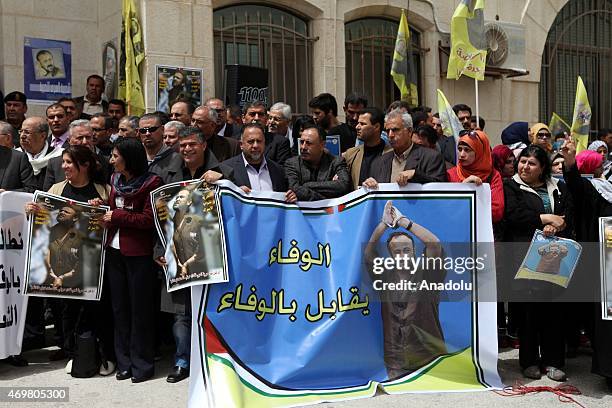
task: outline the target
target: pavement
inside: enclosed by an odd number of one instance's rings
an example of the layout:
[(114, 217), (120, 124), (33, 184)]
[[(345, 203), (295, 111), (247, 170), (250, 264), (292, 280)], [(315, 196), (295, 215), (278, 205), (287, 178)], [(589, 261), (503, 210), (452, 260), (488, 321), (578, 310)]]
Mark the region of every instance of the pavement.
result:
[[(69, 403), (63, 403), (4, 403), (0, 402), (0, 407), (18, 408), (22, 407), (81, 407), (94, 408), (123, 407), (127, 408), (182, 407), (187, 406), (188, 388), (188, 379), (176, 384), (166, 383), (165, 378), (171, 365), (171, 350), (165, 350), (164, 358), (156, 364), (156, 374), (153, 380), (138, 384), (132, 384), (129, 380), (118, 382), (113, 375), (106, 377), (97, 376), (86, 379), (76, 379), (64, 372), (66, 361), (50, 362), (47, 357), (54, 348), (27, 351), (23, 355), (30, 363), (29, 367), (19, 368), (0, 363), (0, 387), (69, 387)], [(379, 394), (373, 398), (318, 405), (325, 408), (338, 407), (366, 407), (370, 408), (389, 407), (472, 407), (476, 408), (507, 407), (539, 407), (580, 406), (575, 404), (562, 404), (555, 394), (548, 392), (512, 397), (501, 396), (491, 391), (484, 392), (387, 395)], [(572, 397), (584, 407), (612, 407), (612, 393), (608, 392), (603, 378), (590, 373), (591, 357), (587, 354), (579, 354), (578, 358), (568, 359), (566, 363), (567, 383), (578, 388), (582, 394)], [(549, 386), (554, 387), (560, 384), (546, 378), (536, 381), (524, 379), (520, 373), (518, 361), (518, 350), (506, 349), (500, 352), (498, 367), (502, 381), (507, 385), (519, 381), (528, 386)]]

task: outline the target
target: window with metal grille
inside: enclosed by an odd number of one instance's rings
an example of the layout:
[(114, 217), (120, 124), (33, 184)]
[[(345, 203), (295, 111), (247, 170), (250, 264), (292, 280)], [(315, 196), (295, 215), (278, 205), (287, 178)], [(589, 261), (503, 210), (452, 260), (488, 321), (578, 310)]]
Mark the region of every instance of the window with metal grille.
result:
[(575, 97), (577, 76), (580, 75), (584, 81), (592, 111), (591, 128), (592, 133), (602, 128), (609, 128), (612, 124), (612, 72), (611, 68), (612, 58), (612, 0), (570, 0), (559, 13), (549, 31), (542, 59), (541, 77), (539, 92), (539, 114), (541, 122), (548, 123), (554, 111), (571, 124)]
[[(392, 102), (400, 98), (400, 93), (390, 74), (398, 27), (398, 22), (381, 18), (363, 18), (345, 24), (346, 59), (346, 93), (357, 92), (367, 96), (370, 106), (375, 106), (384, 109)], [(420, 33), (410, 26), (410, 32), (412, 47), (412, 56), (419, 80), (417, 85), (420, 92), (421, 88), (421, 76)]]
[(243, 4), (215, 10), (213, 14), (216, 95), (222, 96), (225, 92), (223, 88), (225, 71), (225, 65), (236, 64), (265, 68), (268, 70), (270, 103), (282, 101), (291, 105), (295, 113), (308, 113), (307, 103), (312, 96), (312, 79), (311, 74), (313, 38), (309, 37), (307, 21), (302, 18), (281, 9), (255, 4)]

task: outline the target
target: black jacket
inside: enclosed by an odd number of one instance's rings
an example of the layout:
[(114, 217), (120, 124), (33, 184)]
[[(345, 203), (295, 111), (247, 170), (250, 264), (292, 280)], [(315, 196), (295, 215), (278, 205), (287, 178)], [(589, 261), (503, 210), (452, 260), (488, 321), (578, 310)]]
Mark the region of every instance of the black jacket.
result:
[[(222, 164), (227, 166), (233, 170), (234, 183), (238, 186), (246, 186), (250, 188), (252, 187), (244, 164), (244, 160), (242, 154), (241, 154), (223, 162)], [(280, 165), (271, 160), (266, 159), (266, 161), (273, 187), (273, 191), (278, 192), (286, 192), (288, 188), (287, 181), (284, 170)]]
[[(447, 176), (444, 161), (440, 153), (432, 149), (413, 144), (412, 149), (408, 156), (404, 170), (410, 170), (414, 169), (415, 173), (410, 182), (423, 184), (433, 182), (447, 182)], [(392, 168), (392, 164), (394, 156), (394, 152), (390, 151), (376, 158), (371, 165), (371, 173), (373, 178), (379, 183), (385, 183), (394, 182), (391, 178)]]
[[(285, 170), (288, 180), (289, 189), (295, 192), (299, 201), (312, 201), (339, 197), (352, 191), (351, 179), (345, 161), (340, 157), (336, 157), (324, 151), (317, 169), (313, 169), (299, 156), (288, 159), (285, 164)], [(337, 180), (333, 180), (335, 175), (339, 176)]]
[(284, 165), (287, 160), (292, 156), (289, 141), (286, 137), (282, 135), (265, 132), (265, 149), (264, 153), (267, 160), (270, 160), (275, 162), (282, 166)]
[(9, 191), (34, 192), (37, 187), (36, 182), (33, 175), (33, 171), (28, 158), (25, 153), (0, 146), (0, 188)]
[(211, 150), (212, 152), (219, 161), (224, 161), (241, 153), (240, 146), (238, 141), (230, 137), (223, 137), (216, 134), (207, 140), (207, 150)]
[[(219, 162), (213, 152), (207, 148), (204, 152), (204, 162), (203, 171), (212, 170), (223, 174), (223, 178), (233, 182), (234, 180), (232, 169), (224, 164)], [(161, 176), (164, 183), (165, 184), (189, 180), (189, 178), (184, 175), (184, 162), (181, 160), (173, 160), (165, 170), (164, 175)]]
[(175, 166), (176, 163), (182, 163), (181, 156), (177, 152), (170, 148), (164, 145), (155, 157), (153, 161), (149, 164), (148, 171), (153, 174), (160, 176), (164, 179), (166, 172), (167, 168), (170, 167)]

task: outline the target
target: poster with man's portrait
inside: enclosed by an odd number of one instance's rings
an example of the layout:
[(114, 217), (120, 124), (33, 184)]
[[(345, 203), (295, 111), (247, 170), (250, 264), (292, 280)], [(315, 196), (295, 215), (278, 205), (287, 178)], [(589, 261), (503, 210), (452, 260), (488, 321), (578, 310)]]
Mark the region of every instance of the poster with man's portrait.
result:
[(29, 103), (37, 104), (47, 104), (62, 97), (72, 97), (71, 56), (71, 42), (36, 38), (24, 37), (24, 91)]
[(612, 320), (612, 217), (603, 217), (599, 219), (599, 226), (600, 246), (601, 250), (600, 259), (601, 287), (601, 293), (602, 319), (607, 320)]
[(185, 99), (190, 101), (193, 106), (197, 106), (201, 105), (202, 101), (203, 86), (202, 81), (203, 74), (201, 69), (192, 68), (157, 65), (156, 68), (157, 75), (156, 80), (157, 97), (156, 102), (157, 110), (165, 112), (169, 112), (172, 105), (177, 99)]
[(166, 287), (169, 292), (193, 285), (227, 282), (228, 276), (225, 259), (224, 233), (221, 220), (217, 186), (205, 184), (202, 180), (188, 181), (168, 184), (157, 189), (151, 193), (152, 206), (155, 210), (155, 223), (163, 248), (156, 250), (156, 257), (163, 256), (165, 260)]
[(98, 222), (109, 208), (104, 206), (95, 207), (84, 203), (72, 201), (63, 197), (37, 191), (33, 198), (38, 210), (29, 215), (29, 239), (26, 260), (26, 277), (25, 290), (28, 295), (47, 297), (76, 298), (90, 300), (100, 300), (103, 278), (105, 229)]
[(549, 237), (545, 236), (542, 230), (536, 230), (529, 248), (524, 260), (517, 273), (514, 279), (528, 279), (545, 281), (556, 284), (564, 288), (567, 288), (580, 258), (582, 250), (582, 246), (575, 241), (568, 239), (553, 236)]
[(103, 62), (103, 76), (105, 83), (104, 95), (106, 96), (106, 100), (109, 101), (117, 97), (117, 93), (118, 81), (117, 76), (118, 72), (118, 68), (116, 38), (112, 41), (106, 42), (103, 46), (102, 60)]

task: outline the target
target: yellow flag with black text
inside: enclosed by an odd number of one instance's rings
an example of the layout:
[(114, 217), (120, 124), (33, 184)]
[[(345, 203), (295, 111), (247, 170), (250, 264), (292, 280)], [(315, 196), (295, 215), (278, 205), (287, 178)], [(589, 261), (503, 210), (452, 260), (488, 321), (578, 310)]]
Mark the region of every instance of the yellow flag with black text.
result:
[(412, 106), (418, 106), (418, 93), (417, 88), (416, 73), (411, 52), (410, 34), (406, 16), (403, 9), (402, 11), (396, 41), (391, 70), (391, 75), (401, 94), (401, 99), (408, 102)]
[(145, 105), (141, 79), (139, 71), (140, 64), (144, 59), (144, 48), (142, 32), (133, 0), (123, 0), (122, 9), (121, 55), (119, 76), (119, 98), (124, 99), (128, 106), (128, 114), (140, 116), (145, 113)]
[(447, 79), (457, 79), (464, 75), (479, 80), (484, 80), (487, 49), (484, 28), (484, 0), (461, 0), (452, 17), (451, 24), (451, 49), (448, 63), (447, 74)]
[(585, 86), (580, 76), (578, 76), (577, 86), (571, 131), (571, 136), (575, 139), (576, 147), (576, 152), (579, 152), (587, 148), (589, 137), (590, 124), (592, 113)]

